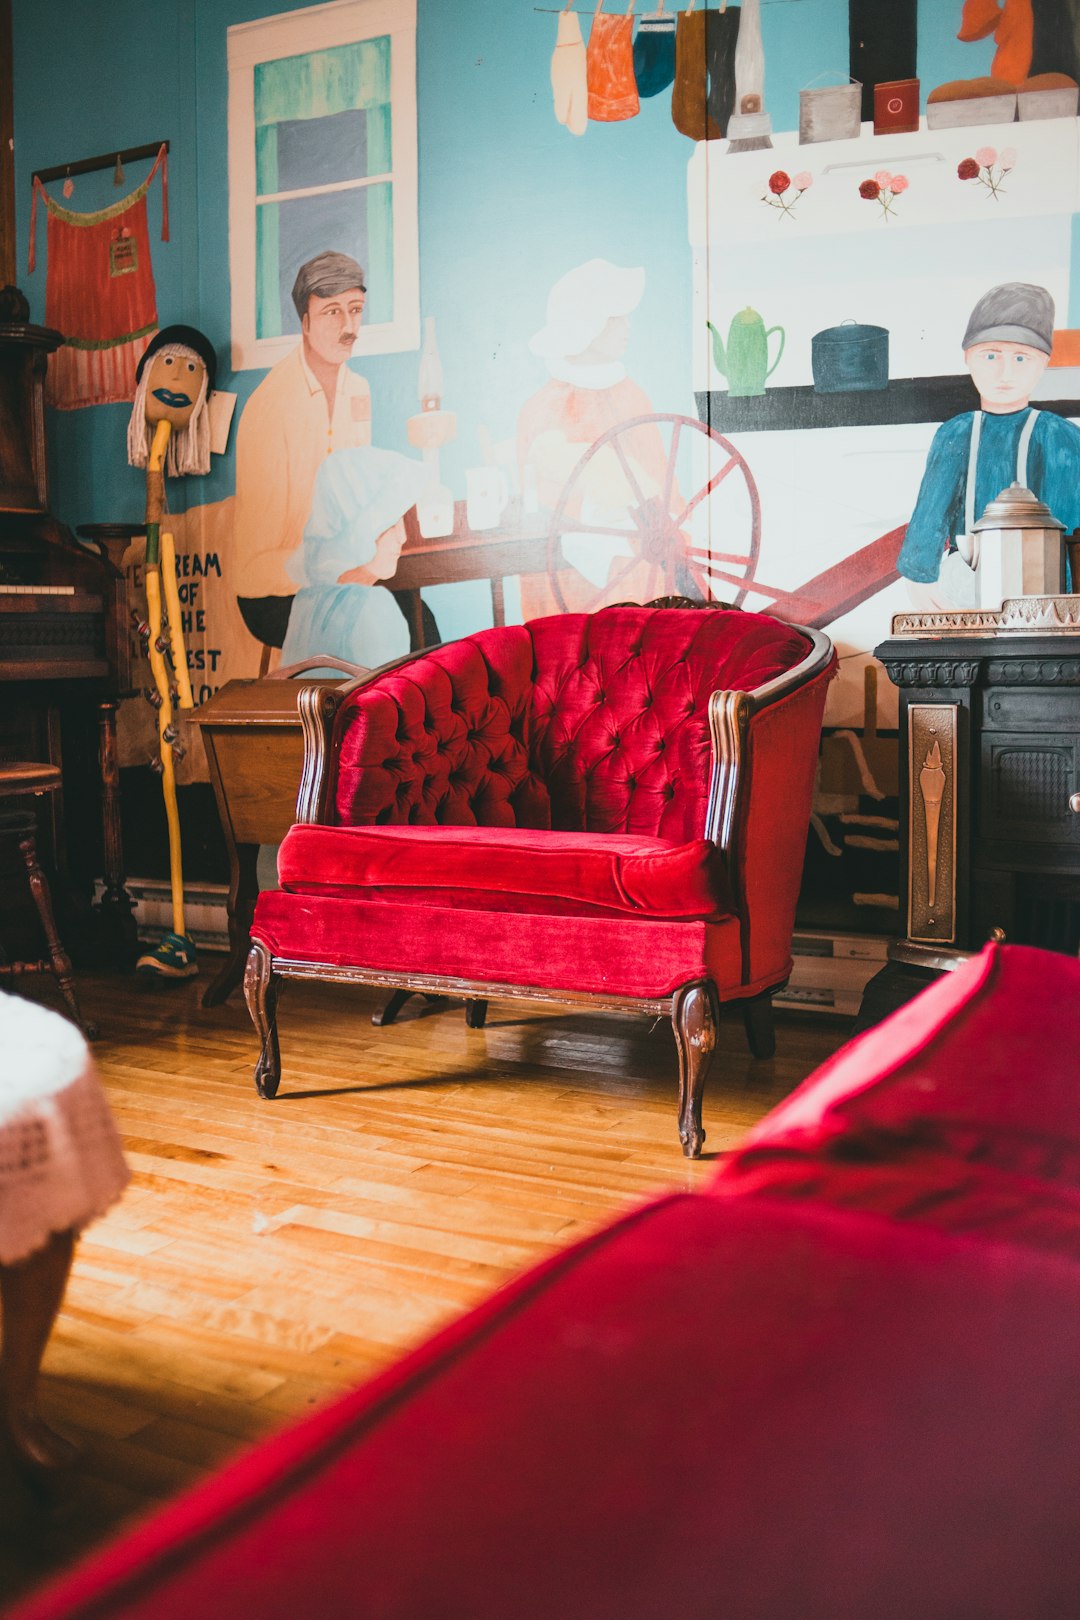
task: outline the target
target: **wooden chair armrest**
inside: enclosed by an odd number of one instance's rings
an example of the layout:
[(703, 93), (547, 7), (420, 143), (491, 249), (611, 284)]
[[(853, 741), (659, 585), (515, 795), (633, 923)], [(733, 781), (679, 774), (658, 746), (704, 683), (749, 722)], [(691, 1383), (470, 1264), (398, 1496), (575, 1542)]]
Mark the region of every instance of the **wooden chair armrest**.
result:
[(318, 823), (324, 820), (332, 773), (330, 768), (334, 722), (342, 703), (355, 692), (371, 684), (383, 675), (424, 656), (426, 649), (418, 649), (372, 670), (320, 654), (277, 671), (269, 678), (298, 679), (307, 670), (334, 668), (353, 678), (340, 685), (329, 685), (319, 681), (298, 681), (297, 707), (303, 732), (304, 760), (297, 800), (296, 819), (297, 823)]
[(810, 650), (801, 662), (752, 692), (717, 690), (710, 695), (709, 716), (712, 747), (712, 766), (704, 836), (712, 840), (730, 861), (733, 857), (740, 799), (745, 787), (744, 757), (747, 728), (752, 717), (770, 705), (778, 702), (827, 672), (834, 657), (833, 643), (823, 632), (803, 626), (791, 626), (806, 636), (811, 643)]

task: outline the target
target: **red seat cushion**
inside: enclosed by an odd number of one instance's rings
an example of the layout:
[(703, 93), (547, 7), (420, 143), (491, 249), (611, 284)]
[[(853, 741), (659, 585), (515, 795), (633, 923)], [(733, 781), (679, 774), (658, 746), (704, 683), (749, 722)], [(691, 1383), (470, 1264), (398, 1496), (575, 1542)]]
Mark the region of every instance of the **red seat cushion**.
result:
[(361, 889), (313, 896), (277, 890), (263, 891), (258, 899), (250, 933), (277, 958), (338, 966), (355, 966), (399, 976), (423, 975), (616, 997), (664, 998), (684, 984), (711, 977), (721, 997), (754, 995), (770, 983), (741, 979), (741, 927), (733, 915), (712, 919), (651, 919), (646, 925), (636, 916), (580, 908), (568, 926), (565, 905), (539, 910), (529, 901), (508, 900), (488, 907), (406, 903), (371, 898)]
[(465, 891), (469, 903), (485, 909), (509, 896), (530, 897), (541, 910), (549, 900), (614, 912), (669, 918), (703, 917), (733, 910), (721, 856), (704, 837), (676, 845), (658, 837), (545, 831), (512, 827), (367, 825), (351, 827), (297, 825), (287, 834), (279, 853), (279, 878), (286, 891), (311, 894), (354, 891), (372, 899), (374, 890), (389, 898), (431, 904), (433, 892)]

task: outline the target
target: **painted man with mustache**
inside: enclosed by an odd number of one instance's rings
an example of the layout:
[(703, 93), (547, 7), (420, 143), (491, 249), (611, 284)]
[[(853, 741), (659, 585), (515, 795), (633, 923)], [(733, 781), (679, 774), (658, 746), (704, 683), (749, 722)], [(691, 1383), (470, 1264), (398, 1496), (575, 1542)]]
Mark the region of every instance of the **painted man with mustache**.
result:
[(327, 250), (301, 266), (291, 295), (301, 322), (301, 339), (295, 350), (275, 365), (255, 390), (242, 413), (237, 434), (235, 537), (238, 605), (249, 631), (267, 646), (282, 647), (296, 587), (286, 566), (301, 541), (319, 466), (336, 450), (371, 444), (371, 406), (369, 383), (346, 365), (356, 342), (366, 296), (363, 269), (347, 254)]

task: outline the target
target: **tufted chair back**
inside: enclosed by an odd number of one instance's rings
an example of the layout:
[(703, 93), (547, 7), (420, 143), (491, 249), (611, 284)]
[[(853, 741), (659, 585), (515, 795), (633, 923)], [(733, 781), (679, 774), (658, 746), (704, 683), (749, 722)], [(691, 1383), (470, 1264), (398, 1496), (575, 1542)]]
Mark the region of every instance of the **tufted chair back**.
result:
[(589, 614), (567, 614), (485, 631), (432, 650), (346, 698), (337, 717), (333, 812), (340, 824), (395, 823), (502, 826), (653, 835), (679, 842), (702, 836), (711, 763), (708, 699), (714, 689), (754, 690), (799, 662), (809, 650), (806, 638), (779, 620), (744, 612), (627, 606)]

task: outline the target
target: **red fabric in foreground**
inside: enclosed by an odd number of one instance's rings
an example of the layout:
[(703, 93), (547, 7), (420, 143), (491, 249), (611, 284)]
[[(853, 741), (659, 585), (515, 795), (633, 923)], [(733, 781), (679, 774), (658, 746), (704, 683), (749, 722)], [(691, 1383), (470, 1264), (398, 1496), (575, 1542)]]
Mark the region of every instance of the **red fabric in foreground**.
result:
[(1038, 951), (994, 947), (842, 1053), (761, 1125), (704, 1196), (674, 1195), (649, 1206), (533, 1270), (355, 1394), (262, 1446), (13, 1616), (13, 1620), (233, 1620), (234, 1615), (329, 1620), (671, 1620), (1064, 1620), (1080, 1611), (1080, 1378), (1080, 1211), (1073, 1169), (1080, 1120), (1075, 1029), (1080, 964)]
[(613, 915), (575, 915), (569, 923), (565, 911), (468, 910), (445, 905), (402, 903), (337, 894), (294, 894), (265, 890), (259, 897), (251, 932), (277, 957), (337, 965), (361, 964), (370, 969), (477, 979), (488, 982), (634, 997), (666, 996), (682, 984), (712, 976), (723, 999), (731, 985), (744, 995), (768, 986), (740, 987), (739, 925), (732, 916), (708, 921), (676, 921)]
[(377, 886), (416, 891), (411, 898), (423, 904), (434, 881), (443, 890), (469, 890), (496, 898), (504, 893), (532, 896), (538, 909), (550, 898), (639, 915), (698, 918), (733, 910), (722, 861), (714, 846), (703, 837), (679, 846), (654, 837), (560, 832), (509, 827), (403, 826), (329, 827), (299, 824), (290, 830), (279, 850), (278, 871), (283, 889), (312, 894), (327, 888), (365, 890)]
[(1073, 1256), (1080, 1254), (1080, 961), (1030, 948), (991, 945), (881, 1025), (850, 1044), (758, 1125), (709, 1189), (717, 1196), (738, 1199), (750, 1194), (826, 1203)]
[(980, 955), (940, 980), (892, 1017), (845, 1047), (749, 1133), (741, 1161), (766, 1149), (809, 1148), (819, 1152), (838, 1140), (849, 1157), (858, 1141), (880, 1157), (884, 1150), (944, 1145), (964, 1159), (998, 1159), (1011, 1141), (1010, 1159), (1019, 1166), (1080, 1186), (1080, 961), (1062, 954), (1006, 945), (988, 945)]
[(706, 1620), (1048, 1620), (1076, 1613), (1080, 1597), (1080, 1538), (1078, 1534), (1080, 1265), (1003, 1244), (985, 1244), (846, 1212), (748, 1198), (733, 1202), (682, 1195), (630, 1218), (528, 1277), (356, 1395), (258, 1450), (18, 1615), (18, 1620), (90, 1616), (121, 1620), (296, 1620), (297, 1615), (370, 1620)]

